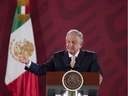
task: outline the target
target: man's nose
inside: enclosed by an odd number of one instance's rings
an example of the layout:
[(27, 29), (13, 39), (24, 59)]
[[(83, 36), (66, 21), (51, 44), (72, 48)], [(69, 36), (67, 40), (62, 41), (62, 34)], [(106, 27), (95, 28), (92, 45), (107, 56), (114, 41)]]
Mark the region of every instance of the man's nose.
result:
[(71, 42), (70, 41), (69, 46), (73, 46), (73, 43)]

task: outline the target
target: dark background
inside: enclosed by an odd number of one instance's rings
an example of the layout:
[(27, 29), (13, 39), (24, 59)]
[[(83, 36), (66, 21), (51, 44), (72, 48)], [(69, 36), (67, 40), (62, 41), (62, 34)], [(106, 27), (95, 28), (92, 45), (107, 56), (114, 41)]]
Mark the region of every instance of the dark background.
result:
[[(98, 58), (103, 74), (104, 80), (100, 87), (98, 96), (126, 96), (127, 94), (127, 37), (127, 0), (30, 0), (30, 12), (33, 26), (35, 42), (36, 46), (37, 54), (37, 63), (40, 64), (50, 59), (54, 52), (65, 49), (65, 36), (68, 31), (73, 28), (77, 29), (83, 33), (84, 37), (84, 45), (81, 49), (94, 51), (98, 53)], [(11, 96), (4, 82), (6, 69), (8, 49), (9, 42), (12, 25), (15, 11), (17, 4), (17, 0), (0, 0), (0, 62), (1, 60), (0, 67), (0, 96)], [(39, 82), (40, 96), (46, 96), (45, 76), (39, 76)]]

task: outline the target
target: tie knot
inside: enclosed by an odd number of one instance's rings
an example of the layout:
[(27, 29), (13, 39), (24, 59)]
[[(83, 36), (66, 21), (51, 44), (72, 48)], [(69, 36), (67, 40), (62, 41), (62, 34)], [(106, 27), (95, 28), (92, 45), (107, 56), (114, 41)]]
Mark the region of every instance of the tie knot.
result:
[(76, 56), (71, 56), (71, 59), (74, 60), (75, 60)]

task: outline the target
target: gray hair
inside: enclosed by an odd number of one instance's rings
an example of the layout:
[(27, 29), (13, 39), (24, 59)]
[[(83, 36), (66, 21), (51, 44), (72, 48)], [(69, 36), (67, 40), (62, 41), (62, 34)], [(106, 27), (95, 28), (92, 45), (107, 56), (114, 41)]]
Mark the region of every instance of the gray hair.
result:
[(80, 42), (84, 41), (83, 40), (83, 34), (79, 31), (75, 29), (73, 29), (69, 30), (69, 31), (66, 35), (67, 38), (67, 35), (78, 35), (80, 39)]

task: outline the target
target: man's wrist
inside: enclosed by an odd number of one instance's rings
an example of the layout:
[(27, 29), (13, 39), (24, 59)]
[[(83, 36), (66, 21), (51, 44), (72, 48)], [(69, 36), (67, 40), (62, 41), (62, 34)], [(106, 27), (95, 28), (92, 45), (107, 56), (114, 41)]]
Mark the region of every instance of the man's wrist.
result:
[(31, 66), (31, 62), (30, 59), (28, 64), (25, 64), (25, 66), (29, 68)]
[(27, 63), (24, 64), (28, 65), (29, 64), (29, 60), (28, 58)]

